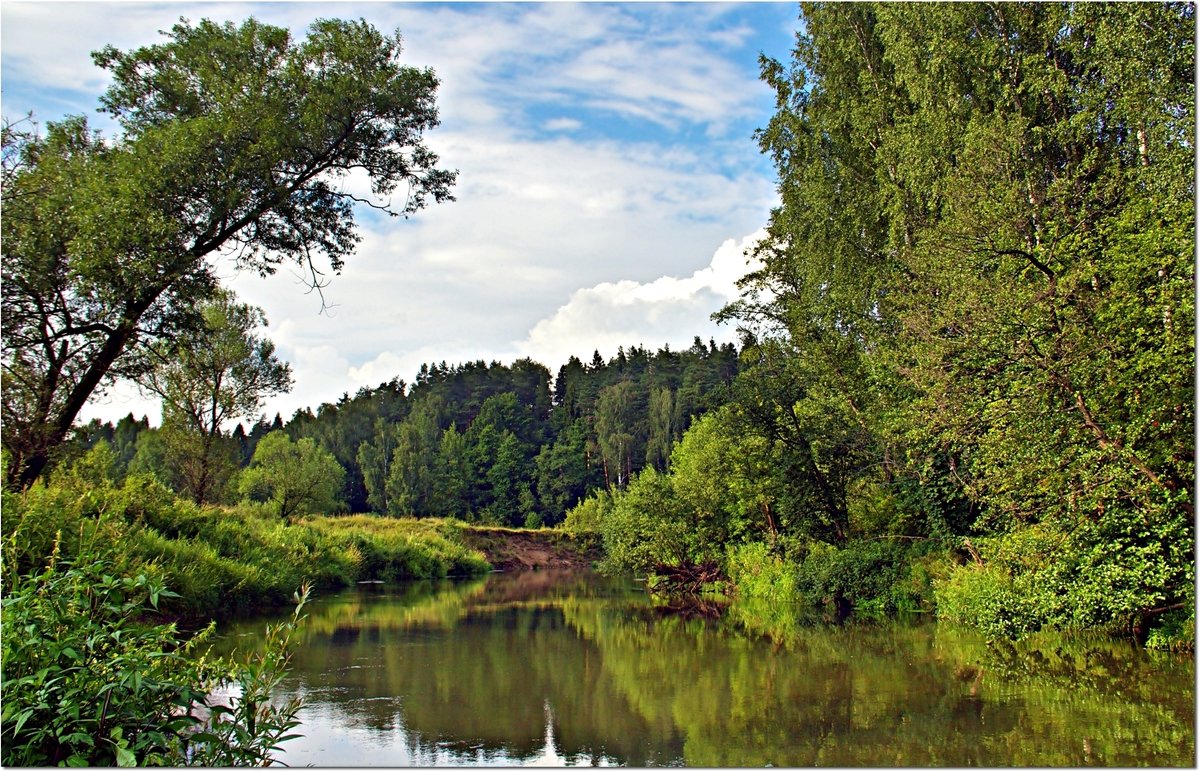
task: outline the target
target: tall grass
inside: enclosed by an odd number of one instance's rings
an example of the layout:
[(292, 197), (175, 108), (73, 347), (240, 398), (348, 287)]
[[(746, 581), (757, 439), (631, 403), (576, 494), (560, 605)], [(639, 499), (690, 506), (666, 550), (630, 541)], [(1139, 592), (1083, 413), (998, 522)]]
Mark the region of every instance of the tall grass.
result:
[(40, 484), (22, 493), (3, 492), (4, 584), (6, 594), (19, 576), (42, 569), (55, 546), (65, 557), (87, 552), (90, 546), (103, 545), (112, 551), (125, 574), (145, 573), (158, 577), (179, 596), (162, 603), (164, 612), (187, 618), (207, 618), (288, 603), (296, 587), (308, 582), (317, 591), (344, 587), (358, 581), (440, 577), (482, 573), (490, 568), (483, 556), (462, 544), (458, 529), (446, 521), (423, 521), (363, 516), (346, 517), (314, 516), (288, 524), (253, 503), (230, 508), (202, 507), (180, 499), (152, 478), (133, 474), (119, 486), (106, 481), (60, 479), (48, 486)]

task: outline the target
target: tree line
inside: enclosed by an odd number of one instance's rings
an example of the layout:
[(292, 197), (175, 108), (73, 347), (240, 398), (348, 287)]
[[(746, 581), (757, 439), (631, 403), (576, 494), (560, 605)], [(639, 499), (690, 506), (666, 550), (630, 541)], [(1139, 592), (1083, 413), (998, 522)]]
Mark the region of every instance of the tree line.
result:
[[(130, 415), (113, 424), (94, 420), (76, 430), (74, 452), (89, 450), (101, 441), (111, 444), (113, 473), (149, 472), (194, 501), (216, 503), (255, 493), (245, 476), (254, 474), (262, 440), (276, 430), (295, 442), (307, 441), (341, 467), (340, 488), (327, 504), (351, 512), (371, 512), (403, 516), (453, 516), (467, 521), (518, 526), (552, 525), (563, 520), (566, 511), (595, 490), (618, 490), (645, 467), (665, 469), (672, 449), (697, 417), (725, 402), (740, 365), (734, 344), (705, 344), (697, 337), (689, 349), (677, 352), (666, 346), (653, 352), (641, 346), (622, 347), (607, 362), (595, 351), (588, 364), (573, 355), (552, 380), (548, 368), (527, 358), (508, 365), (480, 360), (451, 366), (444, 362), (423, 365), (411, 386), (398, 378), (312, 409), (298, 410), (289, 421), (260, 419), (247, 429), (240, 423), (229, 433), (216, 424), (178, 424), (171, 401), (164, 399), (164, 422), (158, 429)], [(207, 396), (219, 393), (210, 374), (199, 374), (189, 390)], [(259, 343), (258, 364), (279, 375), (283, 367)], [(185, 412), (213, 416), (211, 404)], [(241, 379), (261, 386), (264, 377)], [(223, 383), (235, 383), (230, 370)], [(169, 365), (180, 376), (179, 361)]]

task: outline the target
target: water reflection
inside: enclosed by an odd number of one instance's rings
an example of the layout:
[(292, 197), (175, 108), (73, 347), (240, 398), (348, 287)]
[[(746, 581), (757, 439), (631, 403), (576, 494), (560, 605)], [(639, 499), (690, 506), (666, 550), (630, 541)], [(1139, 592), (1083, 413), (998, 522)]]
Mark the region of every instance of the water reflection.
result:
[[(282, 760), (293, 766), (592, 765), (810, 766), (917, 765), (981, 766), (1192, 765), (1194, 760), (1194, 667), (1191, 658), (1152, 655), (1112, 639), (1044, 640), (1037, 644), (991, 646), (971, 634), (935, 626), (815, 627), (788, 623), (786, 633), (747, 628), (767, 615), (740, 615), (735, 607), (720, 620), (663, 615), (637, 586), (583, 576), (536, 572), (488, 577), (473, 582), (350, 592), (314, 601), (283, 697), (304, 696), (303, 739), (286, 744)], [(261, 629), (262, 622), (240, 626), (240, 631)]]

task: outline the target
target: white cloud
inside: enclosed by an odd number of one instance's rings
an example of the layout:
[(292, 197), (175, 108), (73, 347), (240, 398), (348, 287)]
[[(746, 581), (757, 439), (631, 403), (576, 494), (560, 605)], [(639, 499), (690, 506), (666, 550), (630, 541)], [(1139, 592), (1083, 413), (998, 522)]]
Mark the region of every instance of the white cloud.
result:
[[(407, 64), (435, 69), (441, 81), (437, 102), (444, 123), (426, 137), (446, 167), (460, 170), (455, 202), (433, 206), (404, 221), (359, 211), (361, 245), (325, 292), (329, 314), (286, 268), (266, 279), (220, 270), (243, 300), (263, 307), (272, 323), (267, 332), (296, 372), (296, 390), (263, 408), (284, 415), (399, 376), (411, 380), (421, 362), (532, 357), (550, 366), (569, 355), (612, 354), (618, 344), (690, 346), (693, 335), (733, 335), (712, 325), (707, 316), (730, 299), (732, 283), (743, 269), (740, 245), (726, 242), (706, 268), (695, 268), (722, 240), (760, 228), (776, 198), (773, 182), (750, 136), (751, 127), (764, 124), (771, 105), (769, 90), (755, 80), (755, 28), (726, 18), (750, 6), (707, 4), (520, 4), (100, 3), (56, 4), (4, 2), (2, 14), (5, 113), (25, 111), (15, 95), (42, 93), (78, 100), (71, 112), (92, 112), (107, 76), (93, 66), (87, 53), (111, 41), (121, 49), (152, 43), (180, 17), (239, 21), (253, 15), (265, 22), (289, 26), (297, 37), (315, 16), (364, 17), (383, 31), (402, 30)], [(89, 416), (129, 412), (114, 403), (89, 407)], [(353, 178), (346, 189), (362, 195), (366, 182)]]
[(542, 127), (548, 131), (564, 131), (568, 132), (580, 129), (583, 125), (581, 121), (573, 118), (556, 118), (545, 122)]
[(618, 346), (642, 344), (654, 349), (664, 344), (677, 348), (687, 347), (695, 336), (732, 340), (734, 331), (727, 327), (718, 327), (709, 317), (723, 306), (738, 297), (736, 283), (748, 270), (746, 251), (766, 233), (761, 230), (739, 241), (729, 238), (716, 250), (709, 265), (685, 277), (663, 276), (649, 282), (630, 281), (605, 282), (573, 292), (567, 303), (559, 307), (553, 315), (536, 323), (526, 338), (516, 344), (517, 351), (555, 369), (573, 354), (585, 360), (590, 351), (598, 350), (605, 356), (611, 356)]

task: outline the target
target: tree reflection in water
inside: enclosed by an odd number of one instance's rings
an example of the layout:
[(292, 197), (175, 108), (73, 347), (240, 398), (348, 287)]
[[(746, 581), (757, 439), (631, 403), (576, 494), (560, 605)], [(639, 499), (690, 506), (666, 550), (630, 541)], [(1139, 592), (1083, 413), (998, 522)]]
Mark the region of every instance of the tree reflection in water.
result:
[[(1155, 655), (1106, 638), (1050, 639), (1019, 645), (990, 645), (969, 632), (932, 625), (824, 626), (784, 620), (780, 612), (748, 615), (733, 607), (721, 619), (670, 614), (636, 586), (587, 575), (530, 572), (459, 583), (427, 584), (346, 593), (314, 602), (283, 698), (297, 693), (307, 699), (302, 738), (283, 747), (285, 763), (347, 766), (540, 765), (860, 766), (895, 765), (981, 766), (1192, 765), (1194, 758), (1194, 663), (1190, 657)], [(768, 629), (751, 629), (753, 620), (770, 620)]]

